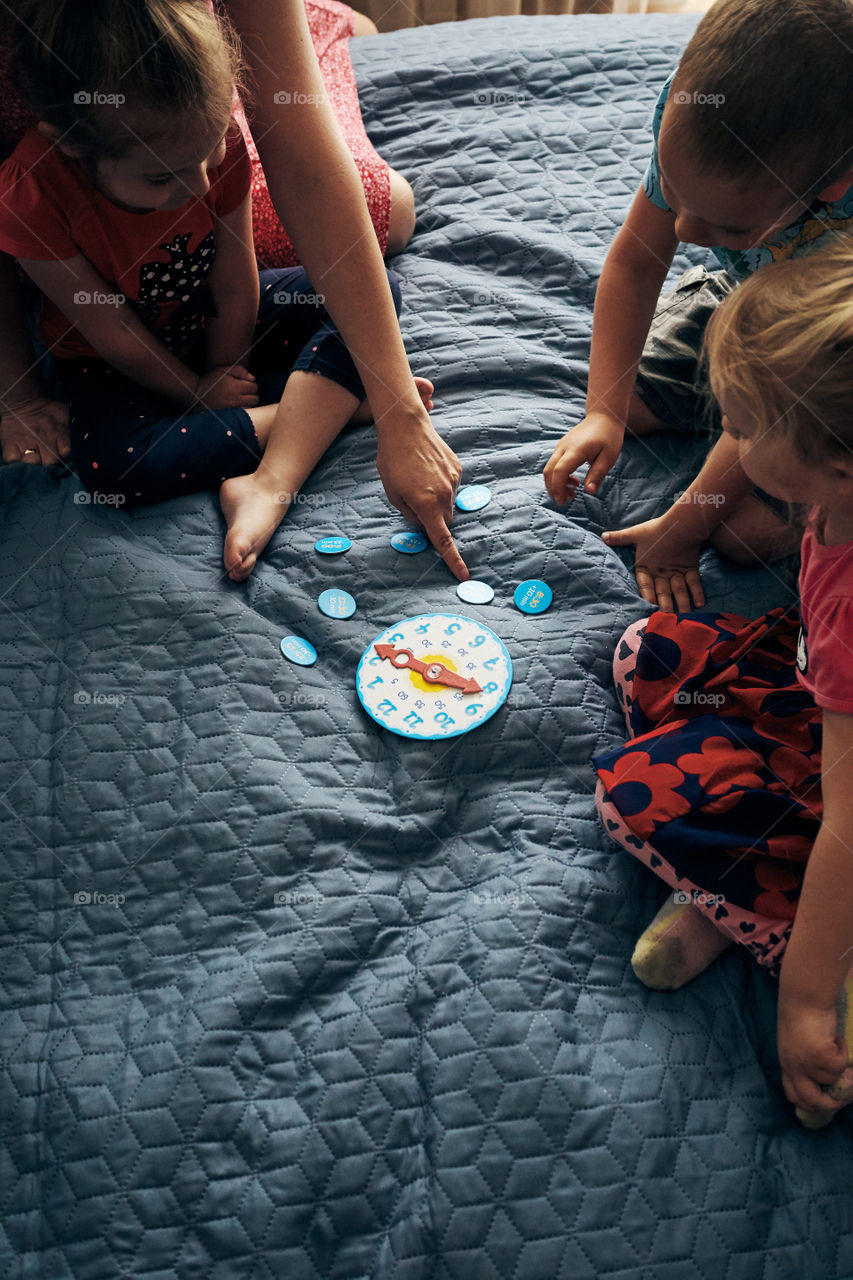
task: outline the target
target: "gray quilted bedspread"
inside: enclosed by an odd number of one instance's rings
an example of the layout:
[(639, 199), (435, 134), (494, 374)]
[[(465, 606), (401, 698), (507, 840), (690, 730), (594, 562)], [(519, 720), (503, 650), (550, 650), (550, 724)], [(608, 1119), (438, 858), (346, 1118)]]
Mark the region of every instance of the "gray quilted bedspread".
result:
[[(699, 463), (701, 441), (664, 435), (628, 445), (600, 494), (562, 511), (547, 499), (540, 473), (555, 441), (581, 413), (593, 296), (604, 253), (642, 175), (652, 101), (693, 28), (693, 18), (494, 19), (364, 39), (353, 51), (369, 131), (382, 153), (413, 182), (420, 216), (414, 240), (396, 264), (405, 284), (403, 326), (414, 369), (437, 383), (435, 421), (464, 462), (465, 480), (490, 486), (491, 505), (456, 519), (458, 542), (474, 573), (497, 588), (492, 605), (463, 607), (435, 554), (399, 556), (388, 541), (403, 526), (377, 479), (371, 430), (353, 431), (332, 448), (246, 586), (221, 578), (222, 520), (213, 494), (128, 513), (84, 502), (78, 480), (15, 466), (0, 473), (2, 512), (2, 1109), (0, 1274), (36, 1280), (364, 1280), (462, 1277), (466, 1280), (767, 1280), (852, 1277), (849, 1119), (815, 1135), (800, 1129), (780, 1090), (773, 981), (744, 954), (730, 954), (681, 994), (650, 994), (632, 977), (628, 955), (663, 890), (598, 830), (590, 758), (623, 734), (609, 670), (618, 634), (644, 611), (627, 562), (601, 544), (600, 530), (661, 511)], [(475, 733), (444, 743), (413, 743), (379, 729), (356, 702), (353, 673), (362, 650), (390, 622), (426, 610), (471, 612), (500, 635), (514, 659), (515, 679), (506, 707)], [(784, 573), (735, 571), (707, 553), (710, 605), (755, 614), (789, 597)], [(549, 613), (526, 618), (511, 603), (515, 584), (543, 577), (555, 591)], [(359, 602), (349, 621), (327, 619), (316, 608), (320, 590), (343, 585)], [(317, 645), (317, 666), (301, 670), (283, 661), (278, 641), (293, 631)], [(346, 533), (353, 549), (337, 561), (313, 553), (316, 537)]]

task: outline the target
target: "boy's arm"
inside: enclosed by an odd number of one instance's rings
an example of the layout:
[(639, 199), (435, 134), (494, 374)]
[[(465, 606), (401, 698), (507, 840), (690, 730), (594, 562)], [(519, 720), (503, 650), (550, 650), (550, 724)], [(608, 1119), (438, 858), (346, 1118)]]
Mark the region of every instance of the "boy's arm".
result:
[(251, 196), (247, 195), (243, 203), (230, 213), (218, 218), (216, 233), (216, 256), (209, 280), (217, 314), (205, 323), (207, 369), (245, 365), (249, 358), (257, 319), (259, 299), (259, 281), (252, 236)]
[(200, 377), (167, 349), (145, 325), (126, 302), (106, 303), (93, 301), (96, 295), (118, 296), (87, 259), (80, 255), (73, 259), (53, 260), (19, 260), (22, 267), (43, 293), (49, 297), (105, 361), (142, 386), (161, 393), (187, 408), (193, 407), (201, 399), (210, 408), (257, 403), (253, 383), (244, 382), (225, 371)]
[(637, 370), (660, 291), (672, 262), (678, 242), (674, 229), (674, 215), (653, 205), (641, 186), (606, 258), (595, 298), (586, 417), (561, 439), (545, 469), (545, 482), (549, 493), (556, 502), (568, 502), (574, 495), (578, 483), (572, 473), (585, 461), (591, 465), (583, 488), (594, 493), (620, 452)]
[(27, 455), (26, 462), (57, 463), (70, 454), (67, 406), (47, 395), (39, 380), (35, 353), (28, 337), (24, 300), (14, 259), (0, 252), (0, 334), (4, 335), (0, 348), (0, 440), (3, 461), (8, 463), (23, 460), (25, 450), (36, 450), (35, 455)]
[(853, 716), (823, 710), (822, 769), (823, 820), (808, 861), (796, 915), (782, 965), (779, 990), (778, 1047), (786, 1095), (792, 1103), (807, 1110), (832, 1110), (838, 1106), (824, 1095), (819, 1086), (831, 1084), (841, 1074), (853, 1052), (853, 1044), (842, 1048), (838, 1039), (836, 1003), (853, 960), (853, 789), (850, 772), (853, 765)]
[(700, 549), (725, 518), (751, 491), (752, 484), (741, 466), (737, 441), (725, 432), (714, 445), (697, 477), (663, 516), (620, 530), (603, 532), (602, 537), (608, 546), (636, 545), (634, 574), (642, 597), (668, 611), (685, 612), (692, 608), (703, 608), (705, 601), (698, 570)]

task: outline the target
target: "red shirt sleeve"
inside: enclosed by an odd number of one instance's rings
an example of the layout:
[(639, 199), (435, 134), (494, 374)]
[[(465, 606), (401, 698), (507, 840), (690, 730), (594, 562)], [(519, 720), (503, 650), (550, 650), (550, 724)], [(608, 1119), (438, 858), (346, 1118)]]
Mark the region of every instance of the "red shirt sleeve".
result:
[(71, 234), (70, 210), (76, 203), (62, 161), (35, 130), (30, 130), (0, 170), (0, 250), (14, 257), (40, 260), (71, 259), (80, 253)]
[(800, 680), (809, 690), (818, 706), (838, 713), (853, 714), (853, 600), (849, 597), (835, 597), (823, 602), (802, 639), (800, 662)]
[(251, 165), (246, 145), (239, 127), (236, 122), (232, 119), (226, 140), (226, 154), (222, 164), (216, 169), (216, 178), (211, 184), (211, 195), (212, 206), (218, 216), (224, 216), (232, 212), (240, 206), (251, 189), (252, 175)]

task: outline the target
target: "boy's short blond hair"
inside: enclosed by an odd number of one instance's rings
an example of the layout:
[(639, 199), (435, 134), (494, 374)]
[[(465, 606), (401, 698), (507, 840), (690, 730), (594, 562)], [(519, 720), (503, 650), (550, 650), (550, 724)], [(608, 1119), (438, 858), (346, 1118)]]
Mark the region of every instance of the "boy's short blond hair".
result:
[(820, 463), (853, 456), (853, 235), (833, 234), (825, 247), (807, 256), (767, 265), (734, 290), (713, 313), (706, 329), (704, 350), (712, 392), (718, 401), (731, 396), (760, 431), (782, 431), (804, 461)]
[(813, 195), (853, 170), (853, 3), (849, 0), (717, 0), (699, 24), (682, 57), (667, 102), (666, 127), (678, 130), (679, 144), (688, 147), (702, 169), (715, 173), (758, 176), (781, 184), (798, 197)]

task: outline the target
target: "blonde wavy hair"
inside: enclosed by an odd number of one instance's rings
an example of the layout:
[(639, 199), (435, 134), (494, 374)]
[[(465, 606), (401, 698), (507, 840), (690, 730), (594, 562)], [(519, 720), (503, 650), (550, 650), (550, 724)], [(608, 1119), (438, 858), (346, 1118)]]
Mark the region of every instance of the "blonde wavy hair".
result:
[(116, 159), (141, 139), (122, 124), (121, 113), (103, 101), (114, 94), (130, 107), (147, 109), (161, 119), (145, 142), (169, 129), (167, 118), (187, 114), (225, 122), (230, 117), (235, 85), (239, 82), (242, 67), (237, 37), (222, 16), (214, 17), (203, 0), (85, 0), (19, 0), (9, 71), (20, 92), (37, 116), (60, 131), (61, 137), (83, 160)]
[(704, 352), (714, 399), (732, 395), (761, 431), (782, 431), (803, 461), (816, 462), (853, 454), (853, 235), (835, 234), (826, 247), (805, 257), (791, 259), (763, 268), (732, 292), (714, 312), (705, 332)]

